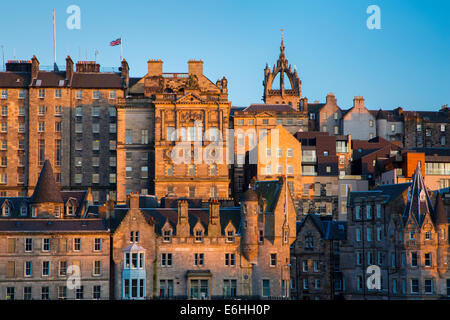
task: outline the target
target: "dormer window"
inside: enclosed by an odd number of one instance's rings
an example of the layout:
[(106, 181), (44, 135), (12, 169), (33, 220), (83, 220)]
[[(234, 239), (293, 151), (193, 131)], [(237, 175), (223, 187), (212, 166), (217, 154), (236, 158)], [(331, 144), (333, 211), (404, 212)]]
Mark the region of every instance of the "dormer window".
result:
[(166, 242), (171, 242), (172, 230), (170, 229), (168, 229), (163, 231), (163, 241)]
[(71, 200), (70, 199), (67, 203), (66, 208), (66, 214), (69, 216), (74, 216), (75, 214), (75, 206), (73, 201)]
[(202, 242), (203, 240), (203, 230), (196, 230), (195, 233), (195, 241), (198, 242)]
[(7, 202), (3, 205), (2, 210), (2, 215), (5, 216), (10, 216), (11, 212), (11, 206), (9, 202)]
[(20, 216), (27, 216), (27, 211), (28, 211), (26, 206), (22, 206), (20, 209)]
[(228, 231), (227, 232), (227, 242), (231, 242), (230, 243), (234, 242), (234, 236), (235, 238), (234, 230), (230, 230)]

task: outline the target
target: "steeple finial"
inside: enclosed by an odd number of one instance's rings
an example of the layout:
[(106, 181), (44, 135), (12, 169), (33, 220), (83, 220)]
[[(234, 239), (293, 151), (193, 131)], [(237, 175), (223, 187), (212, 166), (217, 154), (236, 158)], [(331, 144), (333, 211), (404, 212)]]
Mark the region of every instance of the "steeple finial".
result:
[(284, 29), (280, 29), (281, 33), (281, 40), (280, 53), (280, 57), (283, 57), (284, 59), (284, 48), (285, 50), (284, 41)]

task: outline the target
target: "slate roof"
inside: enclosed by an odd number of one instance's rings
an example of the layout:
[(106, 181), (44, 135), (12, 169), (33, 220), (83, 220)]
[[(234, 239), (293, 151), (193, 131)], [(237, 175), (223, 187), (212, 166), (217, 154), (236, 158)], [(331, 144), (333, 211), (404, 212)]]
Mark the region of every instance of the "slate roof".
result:
[(388, 203), (396, 199), (411, 186), (411, 183), (403, 183), (399, 184), (393, 184), (381, 185), (377, 186), (374, 190), (366, 191), (354, 191), (350, 192), (348, 206), (354, 206), (355, 199), (363, 198), (370, 199), (370, 198), (374, 199), (378, 197), (382, 197), (384, 203)]
[(10, 217), (16, 217), (20, 216), (20, 208), (23, 207), (27, 207), (27, 209), (30, 202), (30, 198), (28, 197), (0, 197), (0, 209), (6, 201), (10, 204)]
[(316, 113), (320, 111), (325, 105), (325, 103), (308, 103), (307, 108), (309, 113)]
[(269, 212), (273, 213), (278, 202), (279, 197), (282, 187), (282, 183), (280, 183), (280, 180), (268, 180), (266, 181), (256, 181), (255, 186), (255, 190), (261, 197), (265, 198), (266, 202), (266, 208), (265, 212)]
[(3, 88), (25, 88), (29, 87), (31, 74), (26, 72), (15, 72), (7, 71), (5, 72), (0, 72), (0, 87)]
[(53, 202), (62, 203), (64, 202), (59, 188), (56, 183), (51, 165), (48, 159), (44, 161), (44, 165), (41, 171), (35, 188), (33, 194), (31, 198), (31, 202)]
[(431, 202), (430, 195), (426, 187), (419, 165), (418, 165), (412, 179), (412, 185), (409, 193), (408, 194), (408, 199), (404, 210), (403, 215), (404, 222), (406, 222), (410, 216), (413, 216), (420, 227), (421, 227), (424, 221), (426, 215), (430, 215), (431, 218), (434, 218), (434, 210)]
[(435, 220), (436, 224), (445, 224), (449, 223), (449, 219), (446, 212), (441, 194), (438, 192), (436, 197), (435, 210)]
[(300, 111), (294, 108), (290, 105), (284, 104), (252, 104), (242, 111), (247, 112), (251, 112), (258, 113), (267, 111), (278, 112), (298, 112)]
[[(178, 217), (178, 212), (177, 208), (140, 208), (148, 224), (155, 225), (155, 232), (161, 235), (161, 229), (168, 220), (173, 230), (173, 232), (176, 236), (176, 228)], [(231, 207), (229, 208), (220, 208), (219, 210), (221, 229), (222, 234), (225, 234), (225, 229), (229, 222), (231, 222), (237, 231), (240, 224), (240, 207)], [(193, 229), (199, 220), (205, 230), (205, 234), (208, 235), (209, 209), (207, 208), (188, 208), (188, 222), (190, 226), (190, 231), (193, 235)], [(115, 212), (117, 216), (116, 220), (112, 225), (114, 229), (118, 227), (121, 221), (125, 216), (129, 209), (127, 208), (116, 208)]]
[(87, 88), (110, 89), (120, 89), (124, 87), (124, 80), (119, 73), (108, 73), (86, 72), (75, 72), (72, 77), (71, 86), (74, 88)]
[(36, 87), (44, 87), (42, 88), (49, 87), (64, 87), (68, 85), (70, 80), (66, 80), (66, 72), (61, 72), (39, 71), (36, 78), (32, 79), (31, 86)]
[(316, 214), (309, 214), (301, 221), (297, 222), (297, 233), (299, 233), (307, 220), (310, 219), (316, 227), (323, 239), (328, 240), (346, 240), (347, 225), (347, 221), (340, 221), (332, 220), (328, 217), (320, 216)]
[(108, 232), (107, 225), (103, 219), (0, 219), (0, 232), (23, 232), (30, 233), (28, 232), (41, 233), (66, 232)]

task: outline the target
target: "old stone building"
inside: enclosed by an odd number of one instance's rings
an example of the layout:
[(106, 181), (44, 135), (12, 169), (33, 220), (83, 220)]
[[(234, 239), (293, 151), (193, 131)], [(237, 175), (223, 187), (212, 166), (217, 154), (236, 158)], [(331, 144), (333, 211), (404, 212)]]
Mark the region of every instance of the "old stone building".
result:
[(346, 221), (334, 221), (327, 217), (321, 216), (314, 214), (309, 214), (301, 221), (297, 222), (297, 237), (291, 249), (291, 294), (294, 299), (307, 300), (329, 300), (338, 299), (343, 294), (343, 280), (340, 265), (340, 242), (346, 239)]
[(351, 141), (351, 136), (332, 136), (327, 132), (299, 132), (294, 136), (301, 142), (302, 150), (301, 163), (300, 161), (302, 175), (301, 180), (302, 189), (301, 197), (296, 198), (299, 213), (307, 214), (311, 213), (315, 213), (327, 215), (333, 215), (336, 219), (339, 212), (338, 201), (338, 183), (339, 177), (349, 173), (349, 168), (351, 153), (350, 145)]
[(405, 136), (404, 139), (404, 146), (409, 149), (416, 147), (444, 147), (448, 148), (450, 145), (450, 108), (445, 104), (438, 112), (428, 111), (403, 111)]
[(27, 196), (33, 191), (45, 159), (49, 159), (55, 171), (56, 180), (63, 190), (82, 190), (92, 187), (93, 201), (105, 201), (107, 194), (114, 195), (116, 187), (116, 109), (117, 99), (123, 97), (128, 79), (128, 64), (123, 59), (121, 72), (100, 72), (100, 65), (92, 61), (81, 61), (77, 63), (75, 71), (72, 58), (67, 57), (65, 70), (41, 68), (38, 60), (34, 55), (31, 61), (9, 61), (5, 72), (0, 72), (0, 84), (2, 109), (1, 142), (0, 192), (5, 196)]
[(230, 184), (227, 161), (226, 146), (231, 104), (228, 100), (227, 81), (225, 77), (213, 83), (203, 73), (203, 61), (189, 60), (188, 65), (188, 73), (163, 73), (163, 62), (159, 60), (148, 60), (148, 74), (133, 83), (129, 91), (130, 98), (121, 101), (119, 109), (119, 151), (118, 156), (121, 170), (118, 174), (118, 202), (125, 202), (127, 193), (140, 191), (151, 192), (160, 198), (173, 193), (180, 197), (198, 198), (205, 200), (212, 198), (228, 198)]
[[(353, 299), (436, 299), (447, 297), (450, 293), (450, 277), (448, 266), (449, 244), (448, 238), (449, 224), (448, 215), (441, 194), (437, 193), (433, 194), (426, 186), (422, 174), (420, 165), (418, 165), (411, 183), (395, 184), (379, 186), (373, 191), (351, 193), (349, 199), (350, 214), (348, 216), (348, 239), (342, 247), (342, 266), (346, 283), (346, 298)], [(368, 288), (366, 284), (366, 268), (373, 265), (380, 267), (380, 288)]]
[[(55, 181), (50, 161), (46, 159), (33, 193), (32, 197), (0, 197), (1, 214), (0, 219), (0, 299), (37, 300), (76, 299), (108, 299), (110, 278), (109, 267), (110, 256), (109, 251), (110, 242), (109, 231), (104, 220), (96, 218), (85, 218), (93, 199), (88, 191), (60, 191)], [(75, 283), (71, 279), (78, 278), (81, 282)]]
[[(390, 270), (389, 265), (389, 243), (388, 226), (392, 212), (403, 212), (408, 190), (410, 183), (380, 186), (371, 191), (350, 192), (349, 196), (347, 220), (347, 239), (341, 244), (341, 264), (344, 280), (346, 299), (388, 299), (388, 294)], [(369, 290), (366, 284), (366, 271), (368, 267), (374, 265), (380, 267), (380, 290)]]
[(352, 139), (364, 140), (368, 140), (376, 137), (376, 117), (366, 108), (365, 103), (364, 97), (360, 96), (355, 96), (353, 102), (353, 107), (343, 112), (342, 121), (343, 134), (346, 135), (351, 134)]
[(170, 298), (181, 297), (191, 299), (208, 299), (216, 297), (234, 298), (238, 297), (279, 298), (288, 298), (290, 278), (289, 265), (289, 247), (295, 239), (295, 208), (284, 181), (257, 181), (253, 189), (249, 189), (243, 196), (240, 208), (221, 208), (217, 200), (210, 200), (209, 209), (190, 208), (186, 200), (179, 200), (177, 208), (139, 208), (139, 195), (134, 193), (129, 196), (129, 208), (116, 208), (113, 214), (118, 225), (113, 234), (114, 299)]

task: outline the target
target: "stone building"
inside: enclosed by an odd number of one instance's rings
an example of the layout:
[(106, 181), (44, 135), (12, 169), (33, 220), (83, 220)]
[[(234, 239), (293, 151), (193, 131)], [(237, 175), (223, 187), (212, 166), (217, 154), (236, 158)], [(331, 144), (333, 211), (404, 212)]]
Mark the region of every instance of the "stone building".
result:
[[(0, 299), (37, 300), (76, 299), (109, 299), (109, 287), (110, 279), (109, 266), (110, 256), (109, 252), (110, 241), (109, 230), (104, 220), (96, 218), (85, 218), (93, 199), (89, 191), (60, 191), (55, 181), (50, 161), (46, 159), (33, 193), (32, 197), (0, 197), (1, 214), (0, 219)], [(70, 279), (79, 276), (80, 283), (74, 288)]]
[(444, 189), (450, 187), (450, 150), (445, 148), (415, 148), (412, 150), (403, 150), (397, 154), (385, 160), (381, 164), (381, 169), (377, 178), (380, 184), (411, 182), (415, 169), (420, 161), (421, 165), (421, 169), (425, 183), (429, 189), (434, 190)]
[(297, 223), (297, 237), (291, 249), (291, 295), (294, 299), (305, 300), (330, 300), (337, 299), (343, 294), (343, 281), (340, 266), (340, 242), (346, 239), (346, 221), (334, 221), (327, 217), (321, 216), (314, 214), (309, 214)]
[[(431, 193), (425, 184), (419, 164), (410, 183), (394, 184), (378, 186), (372, 191), (349, 193), (348, 237), (341, 247), (341, 259), (346, 288), (345, 296), (349, 299), (437, 299), (450, 296), (450, 275), (448, 269), (449, 244), (448, 237), (449, 226), (448, 215), (441, 195)], [(373, 265), (380, 267), (380, 287), (370, 288), (366, 285), (366, 268)]]
[(342, 122), (343, 112), (337, 104), (337, 99), (333, 93), (329, 93), (326, 98), (326, 103), (312, 103), (308, 104), (308, 98), (302, 98), (300, 103), (303, 109), (308, 110), (309, 118), (309, 131), (314, 131), (327, 132), (331, 135), (342, 135)]
[(450, 110), (448, 105), (444, 105), (438, 112), (428, 111), (403, 111), (405, 136), (404, 143), (405, 148), (424, 147), (444, 147), (448, 148), (450, 145)]
[(376, 119), (374, 115), (365, 107), (365, 102), (364, 97), (360, 96), (355, 96), (353, 102), (353, 107), (343, 112), (342, 122), (343, 132), (344, 135), (349, 135), (350, 133), (353, 139), (364, 140), (368, 140), (373, 138), (377, 135), (376, 126)]
[(440, 193), (432, 194), (425, 184), (419, 165), (414, 175), (411, 187), (408, 191), (408, 197), (405, 208), (402, 212), (392, 212), (387, 228), (388, 242), (388, 254), (386, 258), (390, 270), (388, 279), (389, 283), (387, 287), (389, 291), (388, 296), (392, 299), (437, 299), (450, 296), (450, 272), (448, 266), (448, 259), (450, 255), (449, 244), (449, 224), (448, 215)]
[[(121, 170), (118, 174), (118, 202), (125, 203), (127, 192), (152, 191), (159, 198), (173, 193), (180, 197), (198, 198), (205, 200), (212, 198), (228, 198), (230, 185), (227, 161), (226, 146), (231, 104), (228, 100), (227, 81), (225, 77), (213, 83), (203, 73), (203, 61), (189, 60), (188, 65), (188, 73), (163, 73), (163, 62), (159, 60), (148, 60), (148, 74), (134, 83), (129, 90), (130, 98), (121, 102), (119, 120), (119, 161)], [(153, 172), (149, 174), (150, 166)]]
[(301, 160), (301, 143), (287, 130), (282, 125), (278, 125), (274, 128), (269, 130), (267, 134), (262, 136), (258, 143), (256, 148), (257, 156), (257, 161), (256, 166), (246, 165), (245, 170), (247, 177), (247, 181), (254, 177), (258, 180), (273, 180), (282, 177), (286, 177), (288, 187), (293, 199), (297, 199), (301, 197), (301, 192), (302, 188), (301, 183), (301, 166), (299, 160)]
[[(347, 230), (347, 239), (341, 243), (341, 267), (343, 274), (345, 290), (345, 299), (388, 299), (388, 294), (390, 270), (389, 265), (389, 243), (388, 226), (392, 212), (403, 212), (410, 183), (379, 186), (371, 191), (350, 192), (348, 199)], [(366, 271), (368, 267), (374, 265), (380, 267), (381, 290), (368, 290), (366, 283)]]
[(199, 299), (248, 297), (261, 298), (288, 298), (290, 278), (289, 265), (289, 247), (295, 239), (295, 207), (283, 181), (260, 181), (255, 184), (253, 189), (249, 189), (243, 196), (240, 208), (220, 208), (218, 200), (210, 200), (209, 209), (190, 208), (186, 200), (180, 200), (176, 208), (139, 208), (139, 195), (134, 193), (129, 195), (129, 208), (116, 208), (112, 214), (117, 226), (113, 234), (113, 246), (112, 255), (114, 278), (114, 299), (177, 298)]
[(117, 99), (123, 97), (128, 79), (128, 64), (123, 59), (120, 73), (100, 72), (100, 65), (92, 61), (81, 61), (76, 64), (76, 70), (71, 58), (67, 57), (65, 70), (42, 68), (34, 55), (31, 61), (9, 61), (5, 72), (0, 72), (0, 81), (2, 116), (0, 134), (1, 145), (0, 191), (3, 196), (27, 196), (33, 191), (45, 159), (49, 159), (55, 171), (56, 180), (62, 189), (69, 190), (75, 189), (82, 190), (92, 187), (92, 194), (95, 201), (105, 201), (107, 194), (114, 195), (116, 187), (116, 107)]
[(339, 177), (349, 173), (349, 168), (351, 153), (350, 145), (351, 141), (351, 136), (332, 136), (327, 132), (298, 132), (295, 136), (301, 143), (302, 153), (300, 165), (301, 165), (301, 178), (302, 190), (301, 197), (296, 198), (299, 213), (307, 214), (313, 213), (333, 215), (336, 219), (339, 211), (338, 202), (338, 181)]

